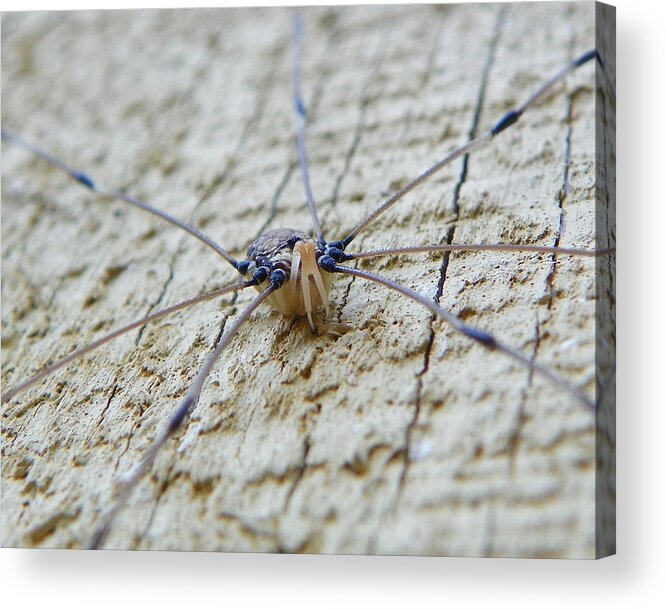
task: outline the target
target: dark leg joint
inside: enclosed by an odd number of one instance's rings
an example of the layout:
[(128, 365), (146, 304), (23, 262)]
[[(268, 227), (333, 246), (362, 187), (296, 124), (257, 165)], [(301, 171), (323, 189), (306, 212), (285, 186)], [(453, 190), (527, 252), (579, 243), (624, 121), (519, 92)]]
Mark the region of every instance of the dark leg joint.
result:
[(247, 260), (245, 261), (239, 261), (234, 265), (237, 271), (243, 276), (247, 274), (251, 261)]
[[(596, 48), (584, 54), (575, 61), (575, 66), (578, 67), (589, 61), (593, 59), (597, 56)], [(602, 62), (598, 56), (599, 61), (602, 67)]]
[(295, 107), (297, 114), (304, 118), (306, 118), (306, 110), (303, 102), (299, 96), (295, 100)]
[(84, 173), (76, 171), (72, 171), (70, 174), (72, 178), (91, 190), (95, 191), (95, 185), (93, 181), (87, 176)]
[(270, 287), (274, 290), (279, 289), (286, 282), (287, 278), (286, 272), (279, 268), (272, 271), (270, 275)]
[(460, 328), (462, 332), (470, 338), (478, 342), (488, 349), (496, 349), (498, 345), (495, 338), (489, 334), (479, 329), (463, 324)]
[(335, 272), (337, 264), (337, 261), (332, 257), (328, 255), (323, 255), (319, 257), (318, 262), (319, 267), (328, 272)]
[(168, 425), (167, 434), (170, 435), (176, 431), (180, 427), (185, 416), (194, 405), (196, 401), (195, 396), (186, 396), (185, 400), (171, 418)]
[(271, 269), (266, 266), (259, 266), (255, 271), (252, 278), (256, 282), (256, 286), (262, 283), (269, 277), (271, 273)]
[(514, 110), (509, 112), (495, 125), (491, 131), (492, 136), (494, 136), (517, 122), (523, 112)]
[(325, 248), (325, 254), (333, 258), (337, 262), (344, 262), (352, 259), (355, 257), (351, 254), (347, 254), (341, 249), (332, 245), (330, 245)]
[(340, 242), (342, 247), (339, 249), (346, 249), (346, 247), (348, 247), (353, 240), (354, 237), (350, 236), (349, 236)]

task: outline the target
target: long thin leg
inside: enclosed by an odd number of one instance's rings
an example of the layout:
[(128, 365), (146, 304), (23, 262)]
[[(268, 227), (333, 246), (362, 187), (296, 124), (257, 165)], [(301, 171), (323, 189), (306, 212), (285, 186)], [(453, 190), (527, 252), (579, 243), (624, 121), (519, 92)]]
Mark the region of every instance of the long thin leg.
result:
[(125, 475), (120, 482), (119, 492), (115, 502), (102, 525), (96, 532), (90, 544), (90, 549), (98, 549), (106, 538), (118, 513), (141, 478), (148, 471), (160, 449), (171, 436), (178, 430), (186, 416), (198, 401), (203, 384), (215, 363), (220, 355), (244, 323), (265, 299), (280, 286), (272, 282), (269, 286), (258, 295), (244, 310), (223, 335), (213, 351), (209, 354), (183, 399), (171, 416), (166, 427), (152, 444), (136, 467)]
[(585, 53), (570, 63), (543, 84), (518, 108), (507, 113), (488, 131), (454, 150), (441, 160), (425, 170), (412, 181), (402, 188), (394, 193), (381, 205), (354, 228), (340, 243), (346, 248), (356, 236), (370, 224), (412, 190), (427, 180), (443, 168), (455, 160), (469, 153), (486, 145), (497, 135), (515, 123), (524, 112), (554, 87), (554, 85), (578, 67), (596, 57), (595, 49)]
[(245, 282), (217, 289), (165, 308), (120, 328), (77, 350), (47, 366), (35, 375), (2, 393), (1, 403), (7, 402), (15, 396), (49, 375), (86, 354), (100, 347), (110, 341), (132, 330), (181, 310), (202, 302), (255, 285), (256, 281), (250, 280)]
[(86, 174), (68, 165), (49, 153), (12, 132), (2, 129), (1, 134), (3, 141), (10, 141), (15, 143), (52, 166), (62, 171), (80, 184), (99, 195), (118, 199), (154, 215), (169, 223), (178, 227), (197, 238), (213, 250), (237, 270), (241, 271), (241, 264), (223, 248), (206, 235), (194, 227), (175, 217), (125, 193), (102, 185), (94, 181)]
[(360, 259), (403, 254), (459, 251), (457, 252), (485, 251), (526, 253), (536, 253), (590, 257), (596, 257), (613, 253), (616, 249), (610, 248), (599, 250), (589, 250), (548, 246), (512, 244), (437, 244), (439, 245), (410, 246), (391, 248), (354, 253), (344, 253), (344, 260)]
[(519, 352), (500, 342), (491, 335), (482, 330), (466, 324), (457, 317), (433, 301), (402, 285), (380, 275), (336, 264), (329, 256), (329, 261), (324, 261), (324, 268), (329, 271), (346, 274), (377, 283), (398, 292), (431, 310), (436, 315), (448, 323), (457, 331), (490, 350), (501, 352), (519, 362), (530, 370), (537, 372), (542, 375), (574, 397), (591, 410), (595, 410), (595, 404), (580, 391), (555, 374)]
[(293, 38), (293, 93), (296, 116), (296, 142), (302, 179), (310, 215), (317, 238), (320, 243), (324, 240), (310, 184), (305, 138), (306, 122), (306, 110), (301, 91), (301, 61), (302, 19), (300, 11), (296, 10), (294, 15)]

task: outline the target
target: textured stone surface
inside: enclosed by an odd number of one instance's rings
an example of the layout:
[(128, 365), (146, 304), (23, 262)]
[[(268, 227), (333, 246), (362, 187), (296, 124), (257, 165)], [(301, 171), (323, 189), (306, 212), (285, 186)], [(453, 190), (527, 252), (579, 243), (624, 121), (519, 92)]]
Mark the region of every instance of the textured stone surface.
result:
[[(589, 557), (594, 555), (594, 424), (592, 414), (544, 379), (456, 334), (414, 304), (379, 287), (340, 277), (332, 294), (336, 313), (350, 329), (340, 337), (317, 337), (265, 308), (258, 311), (221, 358), (187, 424), (163, 450), (121, 514), (106, 546), (119, 548), (358, 553)], [(14, 14), (2, 19), (2, 126), (21, 133), (105, 184), (122, 188), (196, 225), (238, 256), (267, 225), (310, 229), (293, 147), (289, 14), (286, 10)], [(478, 129), (485, 130), (570, 59), (593, 46), (593, 5), (552, 4), (320, 9), (305, 12), (304, 93), (310, 109), (309, 145), (312, 183), (328, 239), (340, 238), (394, 189), (468, 138), (478, 109)], [(40, 366), (135, 318), (235, 279), (233, 269), (193, 239), (119, 202), (99, 199), (14, 146), (2, 145), (2, 304), (3, 388), (27, 377)], [(198, 306), (113, 342), (3, 406), (2, 541), (4, 546), (85, 547), (111, 500), (114, 477), (135, 464), (184, 392), (219, 333), (253, 296), (249, 293)], [(594, 231), (593, 68), (586, 65), (486, 149), (472, 156), (465, 176), (459, 161), (416, 191), (354, 242), (357, 249), (425, 243), (520, 242), (592, 248)], [(441, 284), (441, 304), (568, 379), (591, 397), (594, 393), (594, 263), (590, 260), (546, 256), (469, 253), (451, 255), (395, 257), (361, 264), (433, 297)]]

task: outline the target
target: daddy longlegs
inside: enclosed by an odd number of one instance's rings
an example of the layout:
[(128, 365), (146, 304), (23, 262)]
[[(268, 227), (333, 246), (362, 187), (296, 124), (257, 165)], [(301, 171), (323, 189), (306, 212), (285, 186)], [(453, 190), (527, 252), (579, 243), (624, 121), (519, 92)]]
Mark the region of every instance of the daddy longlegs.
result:
[[(18, 105), (3, 112), (3, 138), (33, 151), (33, 159), (14, 149), (7, 165), (25, 164), (84, 200), (83, 216), (5, 174), (3, 192), (3, 277), (7, 264), (17, 279), (10, 288), (3, 278), (3, 401), (6, 399), (3, 453), (3, 543), (6, 545), (450, 553), (457, 536), (472, 540), (456, 553), (504, 554), (512, 547), (508, 536), (501, 544), (500, 524), (514, 505), (517, 511), (554, 497), (570, 502), (570, 496), (589, 488), (595, 395), (593, 370), (579, 363), (593, 359), (593, 232), (570, 234), (580, 217), (595, 212), (588, 200), (574, 200), (579, 192), (590, 193), (574, 152), (593, 126), (593, 114), (581, 118), (593, 99), (593, 52), (584, 42), (589, 26), (559, 39), (567, 61), (543, 59), (551, 69), (536, 81), (502, 60), (502, 42), (519, 40), (529, 51), (506, 51), (533, 63), (528, 42), (519, 37), (547, 8), (454, 7), (306, 10), (306, 30), (319, 46), (291, 66), (289, 12), (244, 11), (33, 16), (31, 34), (22, 34), (19, 17), (3, 25), (3, 41), (38, 64), (36, 33), (59, 21), (39, 44), (85, 48), (68, 29), (111, 40), (120, 33), (132, 53), (137, 50), (125, 25), (137, 16), (175, 40), (196, 23), (206, 43), (174, 65), (169, 48), (148, 47), (146, 61), (158, 54), (157, 78), (171, 69), (193, 75), (174, 90), (148, 104), (158, 141), (132, 152), (137, 173), (130, 176), (110, 158), (132, 138), (118, 131), (104, 153), (88, 125), (85, 155), (106, 167), (102, 183), (120, 184), (122, 191), (170, 190), (169, 201), (157, 206), (180, 219), (192, 214), (191, 191), (198, 195), (194, 215), (185, 221), (200, 228), (225, 248), (218, 253), (244, 274), (239, 278), (224, 261), (208, 274), (207, 250), (141, 214), (113, 203), (116, 216), (100, 221), (98, 170), (82, 172), (42, 137), (34, 149), (27, 129), (9, 130)], [(21, 392), (13, 392), (37, 370), (90, 341), (183, 299), (185, 283), (200, 272), (206, 290), (253, 279), (257, 267), (228, 252), (240, 252), (258, 236), (280, 225), (306, 229), (284, 83), (294, 77), (299, 151), (307, 141), (316, 211), (311, 248), (333, 233), (342, 243), (319, 243), (318, 266), (347, 278), (332, 284), (332, 304), (321, 327), (321, 311), (306, 312), (303, 323), (282, 320), (250, 287), (195, 316), (189, 312), (146, 325)], [(512, 168), (510, 180), (496, 182), (512, 205), (472, 173), (476, 161), (501, 165), (534, 133), (524, 166), (557, 157), (559, 171), (543, 189), (556, 201), (556, 212), (542, 209), (548, 196)], [(440, 125), (441, 105), (457, 97), (445, 90), (452, 75), (439, 67), (439, 53), (464, 67), (475, 64), (473, 78), (455, 78), (458, 88), (475, 91), (472, 103), (457, 106)], [(214, 142), (207, 133), (232, 123), (216, 162), (172, 189), (170, 176), (192, 168), (202, 139), (209, 154)], [(456, 158), (374, 221), (377, 197), (390, 202), (433, 158)], [(436, 243), (438, 256), (377, 256), (376, 261), (345, 260), (345, 253)], [(215, 99), (225, 99), (217, 122), (190, 135), (177, 121)], [(363, 149), (376, 146), (374, 131), (399, 129), (378, 166), (353, 170)], [(232, 57), (223, 68), (208, 68), (213, 91), (194, 94), (207, 46)], [(477, 28), (484, 43), (453, 56), (445, 41), (460, 28)], [(573, 324), (580, 336), (561, 336), (556, 325), (559, 292), (574, 291), (562, 316), (585, 310)], [(464, 238), (477, 218), (495, 214), (505, 216), (482, 240), (490, 252)], [(23, 214), (21, 247), (5, 246), (7, 216)], [(534, 554), (562, 553), (558, 533), (536, 535)], [(220, 84), (244, 72), (250, 93), (236, 101)], [(249, 30), (260, 42), (243, 70), (236, 47)], [(108, 62), (129, 84), (141, 70), (124, 62), (120, 50)], [(394, 166), (396, 141), (412, 149), (396, 179), (383, 165)], [(84, 72), (68, 85), (91, 89), (109, 71)], [(37, 239), (60, 224), (59, 249), (44, 251)], [(400, 90), (391, 58), (415, 62)], [(290, 285), (288, 264), (266, 269), (267, 280)], [(127, 98), (112, 115), (131, 119), (132, 105), (140, 105), (141, 95)], [(479, 313), (477, 293), (481, 289), (494, 298), (490, 316)], [(160, 436), (169, 417), (188, 420), (184, 426), (173, 424), (178, 441)], [(43, 162), (61, 166), (78, 180), (78, 192)], [(473, 483), (503, 471), (502, 491)], [(365, 79), (355, 80), (334, 66), (362, 66)], [(160, 148), (176, 142), (188, 156), (184, 162)], [(175, 255), (155, 265), (154, 248), (173, 248)], [(283, 239), (287, 254), (302, 247), (302, 236)], [(257, 134), (280, 132), (262, 153)], [(397, 119), (384, 106), (383, 87), (399, 109)], [(250, 183), (258, 194), (233, 209)], [(422, 88), (446, 98), (421, 104)], [(242, 158), (265, 164), (265, 171), (242, 167)], [(441, 244), (467, 245), (459, 253), (441, 252)], [(48, 270), (34, 272), (33, 260), (49, 258)], [(573, 529), (588, 515), (573, 507)], [(314, 304), (325, 289), (310, 281)], [(392, 216), (390, 239), (378, 226)], [(441, 435), (434, 420), (443, 412), (447, 420)], [(343, 105), (352, 90), (353, 121)], [(378, 285), (371, 272), (400, 284)], [(519, 320), (513, 343), (503, 336)], [(560, 476), (563, 462), (579, 477)], [(20, 208), (5, 203), (7, 192), (19, 200)], [(464, 505), (466, 516), (455, 515), (449, 506)], [(223, 356), (215, 363), (208, 353), (216, 346)], [(227, 118), (227, 103), (243, 120)], [(571, 357), (561, 372), (556, 357)], [(431, 505), (445, 506), (433, 521)], [(378, 190), (365, 186), (380, 174)], [(208, 22), (223, 14), (223, 28)], [(432, 495), (430, 475), (441, 482)], [(572, 551), (588, 546), (584, 535)], [(221, 204), (229, 217), (216, 219)], [(88, 242), (78, 239), (83, 222)], [(517, 309), (501, 319), (504, 306)]]

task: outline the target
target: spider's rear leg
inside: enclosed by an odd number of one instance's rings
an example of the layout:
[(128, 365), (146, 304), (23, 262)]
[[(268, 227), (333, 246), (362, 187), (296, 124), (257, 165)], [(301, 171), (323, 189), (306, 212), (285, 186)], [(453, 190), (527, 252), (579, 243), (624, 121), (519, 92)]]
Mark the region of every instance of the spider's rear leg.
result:
[[(241, 327), (261, 304), (282, 287), (288, 278), (287, 274), (281, 269), (276, 269), (271, 272), (267, 281), (268, 285), (242, 312), (221, 338), (213, 351), (209, 354), (194, 380), (176, 409), (172, 413), (164, 430), (159, 434), (136, 467), (121, 477), (117, 497), (102, 525), (95, 533), (88, 548), (96, 549), (101, 546), (111, 530), (116, 517), (125, 504), (130, 495), (138, 483), (149, 470), (162, 447), (181, 426), (188, 415), (197, 403), (205, 381), (213, 367), (222, 353)], [(257, 281), (256, 275), (252, 281)], [(261, 276), (262, 272), (257, 275)]]
[(340, 265), (331, 256), (322, 256), (319, 262), (323, 270), (332, 273), (342, 273), (380, 284), (387, 288), (400, 293), (431, 310), (434, 314), (450, 324), (452, 328), (491, 351), (497, 351), (505, 354), (531, 371), (537, 372), (568, 393), (590, 410), (595, 410), (595, 403), (586, 396), (582, 392), (548, 369), (526, 356), (501, 342), (492, 335), (478, 328), (469, 325), (433, 301), (406, 287), (383, 276), (357, 269)]

